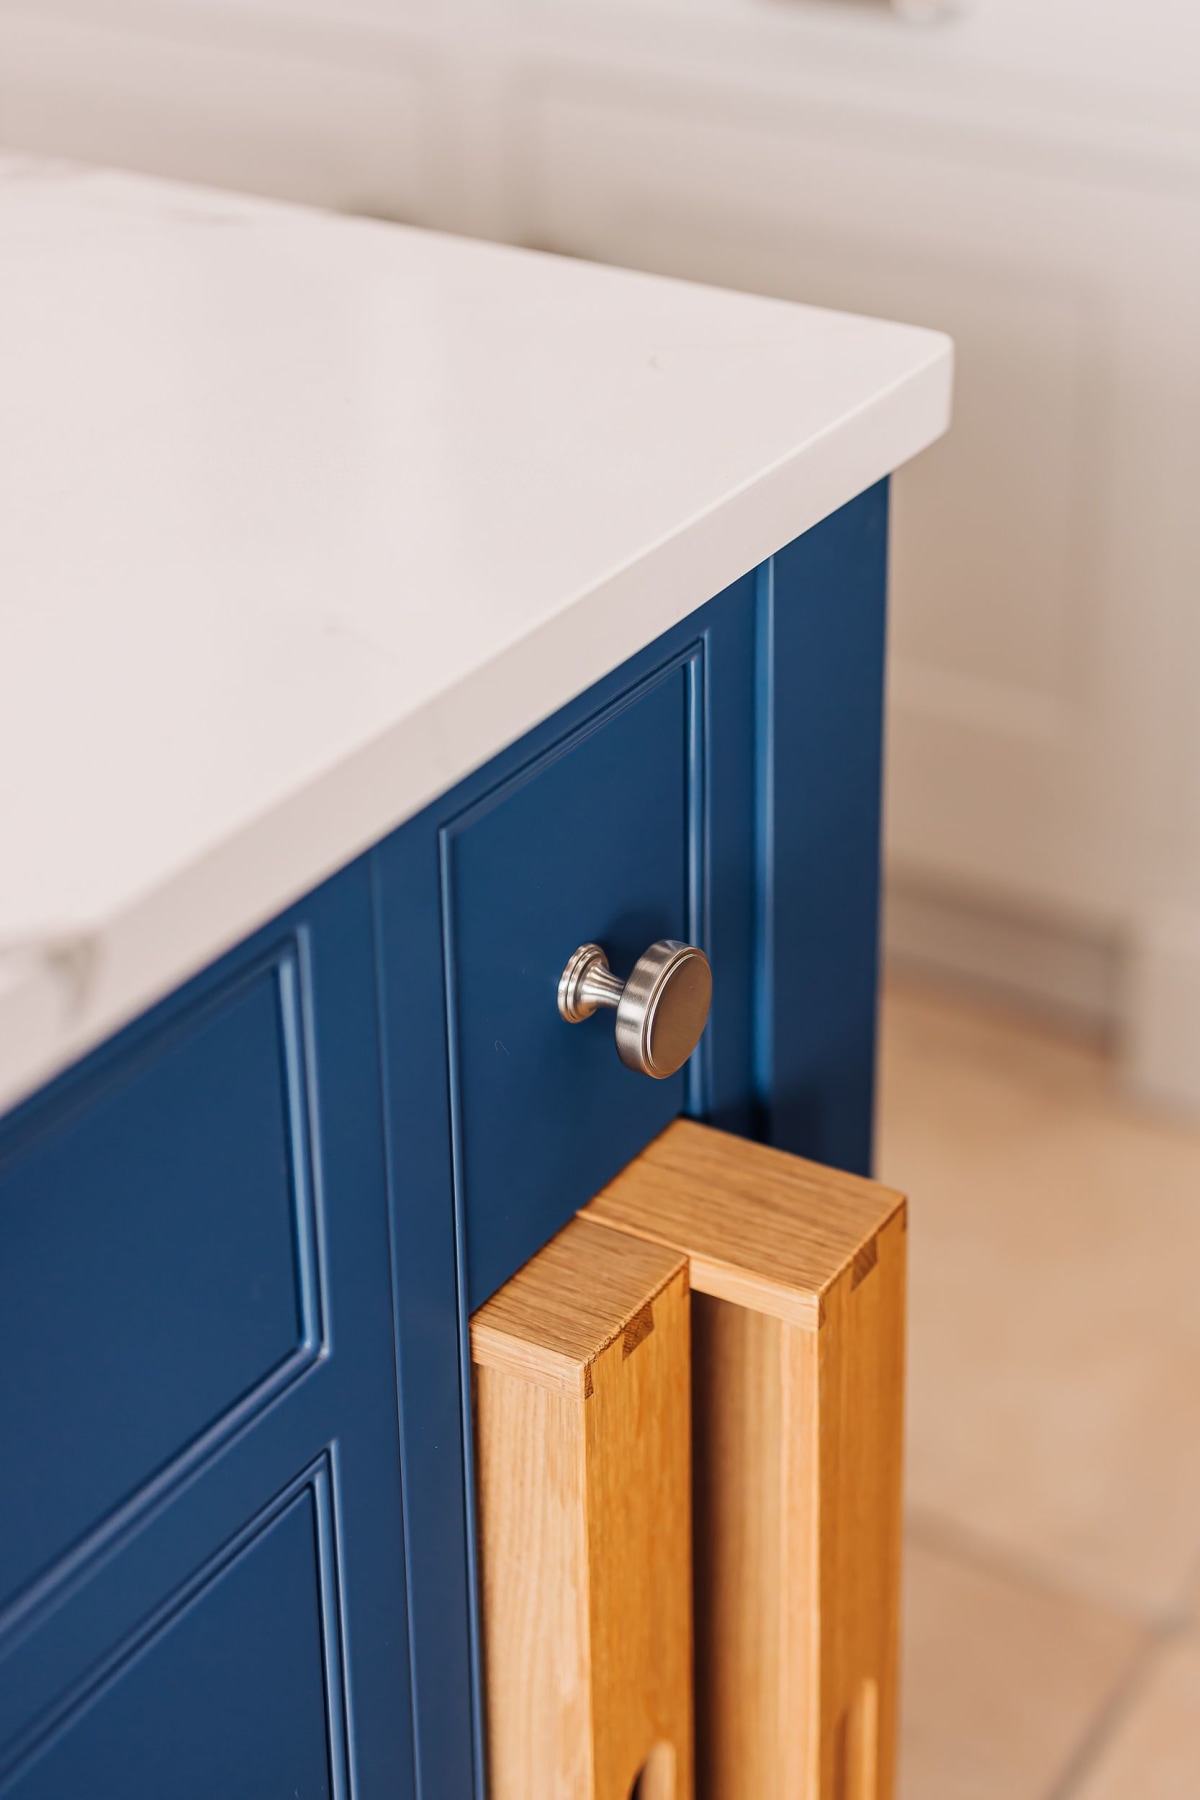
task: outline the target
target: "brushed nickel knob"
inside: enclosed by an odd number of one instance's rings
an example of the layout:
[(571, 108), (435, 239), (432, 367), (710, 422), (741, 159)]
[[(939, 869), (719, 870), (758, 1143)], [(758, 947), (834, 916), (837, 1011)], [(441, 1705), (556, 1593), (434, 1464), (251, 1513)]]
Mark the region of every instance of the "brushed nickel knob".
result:
[(675, 1073), (693, 1053), (707, 1024), (712, 992), (711, 969), (707, 958), (700, 948), (665, 938), (652, 944), (638, 959), (625, 982), (612, 973), (603, 948), (591, 942), (576, 949), (563, 971), (558, 987), (558, 1009), (568, 1023), (580, 1023), (600, 1008), (614, 1009), (616, 1047), (621, 1061), (631, 1069), (661, 1080)]

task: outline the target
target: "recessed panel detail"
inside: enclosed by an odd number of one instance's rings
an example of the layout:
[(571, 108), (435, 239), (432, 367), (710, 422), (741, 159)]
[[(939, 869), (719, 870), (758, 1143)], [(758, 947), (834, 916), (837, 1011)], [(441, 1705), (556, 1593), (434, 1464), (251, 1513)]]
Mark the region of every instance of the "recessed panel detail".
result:
[(18, 1479), (4, 1483), (0, 1507), (0, 1628), (125, 1518), (219, 1440), (317, 1353), (320, 1330), (303, 1039), (301, 947), (291, 942), (134, 1050), (51, 1117), (37, 1134), (0, 1152), (0, 1442)]
[(6, 1800), (62, 1800), (99, 1791), (128, 1800), (344, 1800), (346, 1785), (339, 1654), (330, 1634), (332, 1576), (326, 1547), (332, 1538), (325, 1464), (272, 1510), (239, 1543), (227, 1549), (92, 1686), (74, 1699), (0, 1786)]
[(442, 833), (442, 859), (458, 1186), (466, 1221), (470, 1306), (476, 1307), (684, 1106), (685, 1073), (656, 1082), (623, 1066), (616, 1053), (610, 1014), (576, 1027), (563, 1021), (557, 1005), (557, 985), (566, 961), (581, 943), (596, 942), (622, 977), (650, 944), (663, 937), (701, 943), (703, 651), (697, 644), (471, 808)]

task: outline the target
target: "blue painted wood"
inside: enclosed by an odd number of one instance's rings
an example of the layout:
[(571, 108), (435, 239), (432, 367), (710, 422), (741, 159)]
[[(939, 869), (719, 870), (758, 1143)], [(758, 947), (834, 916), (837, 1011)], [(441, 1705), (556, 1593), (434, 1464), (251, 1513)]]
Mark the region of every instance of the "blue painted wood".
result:
[(581, 941), (601, 942), (616, 970), (624, 972), (655, 939), (687, 937), (689, 840), (701, 816), (688, 786), (690, 657), (685, 653), (441, 828), (452, 1088), (459, 1173), (466, 1228), (468, 1305), (472, 1311), (563, 1224), (563, 1206), (582, 1202), (683, 1109), (685, 1077), (653, 1082), (625, 1068), (615, 1053), (611, 1019), (603, 1015), (573, 1028), (556, 1013), (555, 992), (561, 969)]
[(754, 1019), (757, 917), (755, 783), (756, 774), (755, 703), (756, 683), (755, 576), (751, 574), (731, 587), (701, 614), (705, 652), (699, 672), (703, 682), (703, 707), (693, 709), (693, 722), (703, 722), (691, 752), (703, 801), (702, 859), (693, 873), (695, 913), (703, 923), (701, 941), (713, 963), (714, 987), (708, 1027), (688, 1067), (687, 1112), (731, 1132), (753, 1135), (759, 1109), (754, 1087)]
[(349, 1792), (341, 1733), (333, 1729), (324, 1670), (324, 1615), (333, 1597), (323, 1590), (318, 1523), (312, 1488), (307, 1488), (255, 1534), (249, 1544), (204, 1572), (195, 1588), (127, 1648), (126, 1655), (82, 1693), (70, 1715), (0, 1791), (12, 1800), (67, 1800), (74, 1796), (190, 1800), (237, 1795), (320, 1800), (338, 1800)]
[(466, 1316), (459, 1304), (461, 1256), (453, 1181), (437, 830), (427, 814), (401, 829), (373, 853), (389, 1169), (393, 1222), (393, 1274), (403, 1442), (405, 1534), (411, 1549), (407, 1570), (418, 1791), (424, 1800), (451, 1800), (479, 1792), (481, 1731), (472, 1632), (474, 1601), (469, 1543), (470, 1483), (466, 1458), (463, 1380)]
[[(684, 1104), (733, 1119), (748, 1115), (751, 1086), (750, 981), (754, 911), (753, 806), (754, 582), (747, 576), (403, 827), (375, 851), (400, 1361), (418, 1762), (422, 1796), (453, 1800), (483, 1787), (476, 1659), (466, 1309), (474, 1233), (484, 1234), (471, 1303), (507, 1276)], [(681, 916), (688, 933), (708, 948), (719, 968), (710, 1033), (688, 1083), (650, 1084), (617, 1061), (609, 1019), (568, 1027), (556, 1016), (555, 989), (562, 964), (581, 937), (595, 931), (626, 963)], [(449, 1045), (465, 1030), (486, 1057), (497, 1041), (527, 1046), (535, 1067), (543, 1045), (557, 1043), (568, 1062), (550, 1105), (540, 1082), (496, 1089), (515, 1114), (508, 1180), (529, 1197), (535, 1231), (505, 1197), (506, 1230), (473, 1202), (465, 1175), (461, 1074)], [(658, 837), (617, 847), (649, 786)], [(605, 830), (562, 835), (562, 819), (595, 802)], [(639, 1138), (621, 1114), (645, 1092)], [(642, 858), (656, 874), (657, 889), (641, 885)], [(456, 940), (466, 906), (467, 956)], [(504, 976), (492, 982), (489, 957), (498, 958)]]
[[(856, 501), (609, 676), (0, 1124), (0, 1431), (29, 1474), (22, 1493), (0, 1483), (0, 1794), (289, 1800), (292, 1794), (444, 1800), (482, 1793), (466, 1316), (680, 1108), (852, 1169), (868, 1165), (874, 1040), (886, 487)], [(567, 1028), (554, 1010), (556, 975), (576, 942), (594, 935), (623, 970), (654, 935), (685, 935), (708, 948), (716, 974), (711, 1026), (685, 1077), (653, 1085), (618, 1064), (607, 1018)]]
[(775, 1145), (854, 1172), (870, 1173), (878, 970), (881, 765), (886, 604), (888, 483), (884, 482), (860, 496), (782, 551), (760, 574), (758, 739), (759, 899), (756, 1085), (761, 1109), (759, 1133)]
[[(69, 1111), (7, 1158), (0, 1177), (5, 1254), (0, 1264), (0, 1367), (22, 1369), (23, 1380), (0, 1387), (0, 1438), (22, 1475), (5, 1508), (0, 1544), (0, 1613), (90, 1532), (238, 1423), (317, 1353), (318, 1307), (312, 1272), (314, 1230), (301, 1079), (296, 956), (287, 950), (232, 984), (129, 1060), (72, 1115)], [(55, 1433), (46, 1433), (46, 1393), (55, 1395)]]
[[(242, 1684), (248, 1704), (230, 1707), (219, 1791), (230, 1800), (291, 1800), (296, 1778), (312, 1787), (312, 1679), (324, 1694), (321, 1735), (331, 1794), (393, 1797), (411, 1793), (412, 1756), (392, 1298), (369, 869), (360, 861), (100, 1050), (0, 1124), (0, 1278), (22, 1334), (0, 1362), (0, 1413), (9, 1429), (31, 1430), (0, 1484), (0, 1536), (7, 1558), (9, 1601), (0, 1616), (0, 1792), (119, 1794), (125, 1800), (191, 1793), (187, 1749), (211, 1730), (213, 1698), (192, 1682), (197, 1658), (213, 1656), (211, 1620), (254, 1614), (213, 1675), (214, 1694)], [(256, 1552), (191, 1607), (205, 1570), (299, 1485), (324, 1496), (320, 1571), (321, 1658), (314, 1664), (290, 1587), (298, 1566)], [(172, 1785), (154, 1754), (140, 1761), (127, 1722), (145, 1709), (170, 1720), (181, 1745)], [(295, 1656), (254, 1674), (255, 1631), (295, 1639)], [(59, 1776), (104, 1753), (85, 1782)], [(158, 1628), (164, 1614), (201, 1623)]]

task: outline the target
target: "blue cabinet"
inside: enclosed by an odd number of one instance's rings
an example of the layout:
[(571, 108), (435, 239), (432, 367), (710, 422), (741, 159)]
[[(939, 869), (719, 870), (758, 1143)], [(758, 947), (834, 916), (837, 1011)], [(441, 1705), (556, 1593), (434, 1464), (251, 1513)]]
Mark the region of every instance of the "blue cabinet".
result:
[[(886, 489), (878, 487), (717, 597), (0, 1123), (0, 1421), (7, 1461), (0, 1491), (0, 1795), (29, 1800), (309, 1800), (464, 1800), (481, 1782), (474, 1633), (467, 1316), (680, 1110), (862, 1170), (870, 1157)], [(606, 1017), (568, 1027), (553, 1004), (560, 969), (580, 941), (601, 941), (619, 973), (662, 935), (703, 944), (716, 972), (710, 1029), (685, 1072), (654, 1083), (619, 1064)]]
[(404, 1537), (370, 874), (360, 861), (8, 1118), (0, 1138), (0, 1419), (6, 1463), (0, 1483), (0, 1793), (18, 1800), (192, 1800), (403, 1795), (413, 1791)]
[[(470, 1794), (480, 1758), (463, 1698), (472, 1692), (471, 1497), (465, 1318), (683, 1107), (748, 1122), (753, 972), (755, 576), (747, 576), (404, 827), (373, 853), (397, 1254), (397, 1301), (409, 1530), (414, 1549), (410, 1579), (415, 1709), (425, 1796)], [(554, 994), (563, 965), (581, 940), (602, 941), (621, 973), (659, 935), (685, 936), (706, 946), (717, 970), (711, 1026), (686, 1073), (660, 1083), (632, 1073), (618, 1061), (608, 1018), (570, 1027), (558, 1016)]]
[(779, 553), (760, 574), (760, 775), (758, 785), (762, 874), (760, 889), (757, 1090), (763, 1102), (758, 1135), (777, 1146), (857, 1173), (870, 1174), (878, 968), (878, 912), (887, 563), (887, 485), (872, 489)]

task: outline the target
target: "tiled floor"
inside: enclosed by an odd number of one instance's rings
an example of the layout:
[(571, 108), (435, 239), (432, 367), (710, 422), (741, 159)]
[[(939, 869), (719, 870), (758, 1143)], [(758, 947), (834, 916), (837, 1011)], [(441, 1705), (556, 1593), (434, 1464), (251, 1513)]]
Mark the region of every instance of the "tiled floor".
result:
[(1108, 1061), (1092, 1047), (1003, 1014), (910, 987), (892, 986), (885, 1003), (878, 1172), (911, 1195), (909, 1504), (902, 1800), (1200, 1800), (1200, 1133), (1142, 1115), (1119, 1094)]

